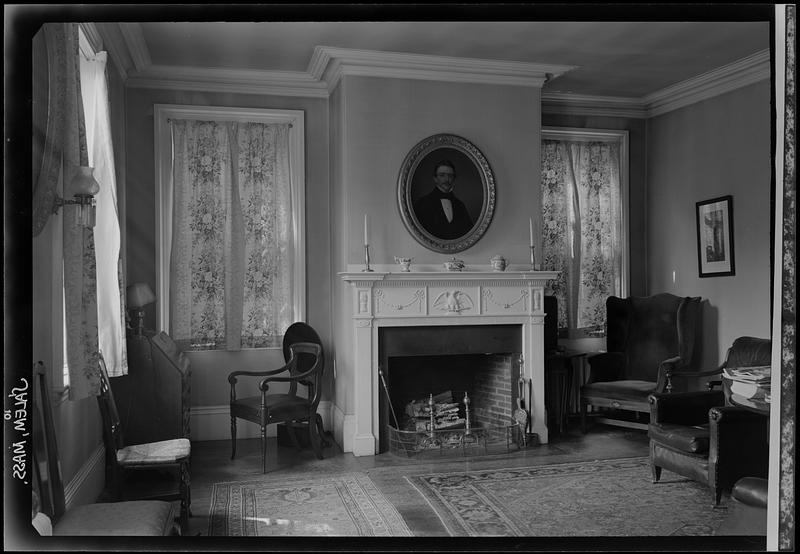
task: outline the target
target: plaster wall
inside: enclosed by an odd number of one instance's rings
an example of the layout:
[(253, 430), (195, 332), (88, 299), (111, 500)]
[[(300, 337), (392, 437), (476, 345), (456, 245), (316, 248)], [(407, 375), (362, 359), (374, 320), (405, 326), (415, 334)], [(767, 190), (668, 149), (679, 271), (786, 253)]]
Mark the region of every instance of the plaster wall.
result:
[[(764, 81), (649, 119), (647, 129), (647, 293), (670, 292), (677, 295), (703, 297), (702, 332), (697, 360), (702, 367), (711, 368), (721, 363), (727, 349), (736, 337), (745, 335), (766, 338), (771, 337), (771, 164), (770, 81)], [(696, 226), (696, 202), (726, 195), (733, 196), (733, 227), (735, 266), (735, 276), (699, 278)]]

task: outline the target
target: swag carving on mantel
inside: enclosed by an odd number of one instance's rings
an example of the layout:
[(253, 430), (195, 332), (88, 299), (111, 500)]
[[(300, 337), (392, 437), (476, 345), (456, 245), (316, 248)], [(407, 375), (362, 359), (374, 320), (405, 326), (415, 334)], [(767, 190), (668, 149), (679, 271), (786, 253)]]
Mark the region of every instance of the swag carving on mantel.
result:
[(519, 325), (524, 363), (523, 374), (532, 384), (532, 427), (544, 444), (548, 439), (544, 407), (544, 292), (549, 282), (559, 275), (554, 271), (418, 271), (414, 272), (366, 271), (353, 267), (351, 271), (339, 273), (341, 278), (352, 286), (351, 313), (353, 328), (354, 414), (349, 414), (349, 427), (342, 430), (344, 450), (359, 455), (374, 455), (377, 451), (377, 417), (379, 388), (376, 370), (379, 364), (379, 329), (386, 327), (473, 325)]

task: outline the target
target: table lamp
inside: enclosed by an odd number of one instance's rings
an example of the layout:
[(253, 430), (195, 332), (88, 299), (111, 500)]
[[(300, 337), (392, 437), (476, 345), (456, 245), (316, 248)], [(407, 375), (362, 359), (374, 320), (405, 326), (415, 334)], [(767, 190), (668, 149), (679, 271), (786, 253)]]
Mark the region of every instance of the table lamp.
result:
[(138, 322), (136, 330), (136, 335), (143, 335), (144, 327), (144, 320), (145, 312), (144, 307), (156, 301), (156, 297), (149, 284), (140, 282), (141, 283), (135, 283), (127, 287), (127, 305), (129, 309), (136, 310), (138, 317)]

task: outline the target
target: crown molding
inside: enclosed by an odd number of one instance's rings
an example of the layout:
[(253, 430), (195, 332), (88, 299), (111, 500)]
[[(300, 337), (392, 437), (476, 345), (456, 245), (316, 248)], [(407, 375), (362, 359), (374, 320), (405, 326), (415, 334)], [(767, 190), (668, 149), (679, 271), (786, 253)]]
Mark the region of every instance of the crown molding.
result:
[(770, 50), (764, 50), (708, 72), (670, 86), (640, 98), (611, 97), (542, 92), (542, 113), (639, 118), (651, 118), (713, 97), (770, 78)]
[(317, 46), (308, 65), (308, 73), (326, 84), (330, 93), (344, 75), (351, 75), (477, 83), (484, 84), (527, 86), (540, 88), (550, 79), (576, 68), (576, 66), (545, 64), (426, 55)]
[(657, 91), (643, 97), (647, 107), (648, 117), (654, 117), (751, 84), (770, 78), (770, 53), (767, 49), (695, 77)]
[[(133, 88), (146, 88), (326, 98), (346, 75), (415, 79), (455, 82), (535, 87), (542, 88), (548, 81), (576, 68), (575, 66), (450, 57), (317, 46), (305, 72), (247, 70), (152, 65), (139, 23), (100, 23), (97, 28), (126, 85)], [(745, 58), (639, 98), (580, 95), (542, 92), (542, 113), (635, 118), (649, 118), (770, 78), (770, 50), (764, 50)]]
[(646, 104), (642, 99), (631, 97), (621, 97), (580, 95), (564, 93), (551, 93), (543, 92), (542, 97), (542, 113), (555, 114), (599, 116), (629, 118), (648, 118)]
[(103, 48), (108, 52), (113, 64), (120, 76), (123, 83), (126, 83), (128, 76), (130, 70), (134, 68), (134, 63), (129, 51), (128, 46), (123, 36), (118, 23), (95, 23), (94, 25), (98, 33), (102, 40)]
[(234, 70), (219, 68), (204, 68), (181, 66), (150, 65), (145, 70), (131, 74), (125, 86), (133, 88), (145, 88), (250, 94), (314, 97), (327, 97), (328, 93), (325, 84), (313, 79), (304, 72), (239, 70)]
[(94, 23), (79, 23), (79, 26), (85, 35), (93, 50), (96, 52), (103, 50), (103, 41)]
[(148, 48), (144, 39), (143, 32), (139, 23), (133, 22), (126, 22), (118, 24), (121, 33), (137, 71), (143, 71), (152, 64)]

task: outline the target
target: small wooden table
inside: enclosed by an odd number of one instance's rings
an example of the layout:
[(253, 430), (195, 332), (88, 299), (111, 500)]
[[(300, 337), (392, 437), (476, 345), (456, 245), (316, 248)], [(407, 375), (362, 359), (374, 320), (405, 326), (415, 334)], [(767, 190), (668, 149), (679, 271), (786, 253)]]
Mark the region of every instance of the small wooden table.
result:
[(559, 433), (563, 434), (566, 427), (575, 370), (581, 367), (580, 363), (575, 365), (574, 361), (587, 355), (587, 352), (567, 349), (548, 352), (545, 356), (545, 376), (546, 390), (545, 401), (549, 419), (553, 418), (557, 422)]

